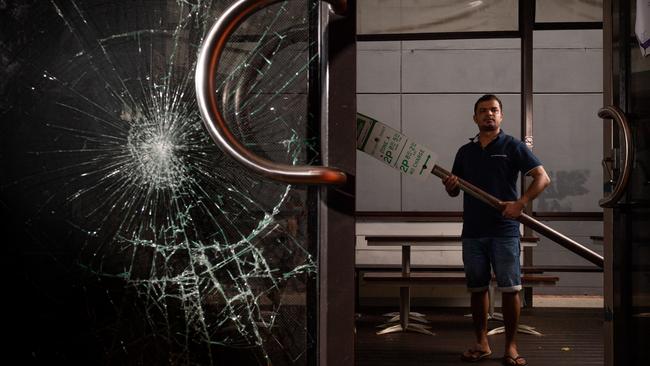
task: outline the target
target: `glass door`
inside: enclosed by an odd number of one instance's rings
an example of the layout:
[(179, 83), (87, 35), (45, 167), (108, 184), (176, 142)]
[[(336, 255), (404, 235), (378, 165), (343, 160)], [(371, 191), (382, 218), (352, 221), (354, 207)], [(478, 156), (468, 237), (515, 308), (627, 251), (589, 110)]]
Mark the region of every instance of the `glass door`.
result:
[(233, 136), (258, 157), (289, 166), (326, 164), (354, 174), (354, 111), (346, 107), (354, 104), (354, 71), (345, 65), (354, 65), (354, 17), (334, 15), (328, 4), (310, 0), (284, 1), (81, 1), (49, 1), (7, 2), (0, 11), (2, 76), (0, 82), (1, 150), (0, 198), (6, 256), (9, 261), (12, 320), (10, 325), (20, 362), (123, 365), (291, 365), (350, 364), (353, 344), (353, 232), (354, 191), (347, 185), (315, 187), (276, 181), (245, 168), (215, 145), (201, 119), (195, 91), (197, 56), (210, 27), (235, 4), (266, 4), (242, 22), (224, 46), (220, 64), (214, 75), (214, 97)]
[[(605, 209), (605, 247), (607, 252), (605, 275), (606, 365), (647, 365), (645, 353), (650, 345), (648, 334), (650, 327), (650, 232), (647, 225), (650, 220), (650, 148), (650, 58), (642, 55), (640, 43), (635, 33), (637, 22), (637, 7), (647, 7), (646, 2), (628, 1), (605, 1), (605, 104), (611, 104), (620, 110), (622, 118), (628, 121), (630, 133), (627, 165), (623, 131), (606, 124), (605, 155), (607, 161), (611, 161), (612, 184), (606, 184), (607, 190), (616, 190), (621, 187), (622, 196)], [(646, 19), (645, 30), (650, 25)]]

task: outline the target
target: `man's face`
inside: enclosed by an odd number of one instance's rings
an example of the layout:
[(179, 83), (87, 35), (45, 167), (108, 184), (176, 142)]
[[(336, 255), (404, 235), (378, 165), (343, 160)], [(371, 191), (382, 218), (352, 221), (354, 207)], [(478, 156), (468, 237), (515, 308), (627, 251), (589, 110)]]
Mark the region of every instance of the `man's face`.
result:
[(475, 111), (473, 118), (479, 129), (481, 132), (497, 131), (500, 127), (503, 116), (502, 112), (500, 108), (497, 100), (489, 100), (487, 101), (483, 101), (479, 103)]

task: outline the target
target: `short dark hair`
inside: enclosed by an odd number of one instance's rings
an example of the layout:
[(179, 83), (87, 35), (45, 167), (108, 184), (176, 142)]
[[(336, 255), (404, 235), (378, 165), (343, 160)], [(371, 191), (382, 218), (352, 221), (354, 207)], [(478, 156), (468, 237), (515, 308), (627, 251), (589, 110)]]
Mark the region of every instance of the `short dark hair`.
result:
[(486, 101), (495, 100), (498, 102), (501, 112), (503, 112), (502, 102), (501, 101), (496, 95), (490, 94), (486, 94), (482, 96), (475, 102), (474, 107), (473, 113), (476, 114), (477, 106), (478, 108), (479, 103)]

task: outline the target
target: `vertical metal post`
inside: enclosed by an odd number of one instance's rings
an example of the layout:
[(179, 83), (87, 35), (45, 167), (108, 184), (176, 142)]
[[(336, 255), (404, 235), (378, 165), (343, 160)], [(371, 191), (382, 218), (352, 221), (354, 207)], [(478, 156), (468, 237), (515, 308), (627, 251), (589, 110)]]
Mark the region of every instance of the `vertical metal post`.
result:
[[(319, 332), (318, 365), (323, 366), (331, 365), (354, 366), (355, 351), (354, 294), (355, 256), (355, 190), (354, 179), (348, 179), (345, 185), (333, 187), (319, 186), (320, 201), (318, 206), (319, 214), (319, 317), (318, 324)], [(350, 176), (354, 177), (356, 162), (356, 85), (356, 34), (354, 1), (349, 1), (346, 16), (333, 15), (324, 2), (320, 6), (321, 64), (319, 89), (321, 96), (321, 155), (323, 164), (334, 164)]]
[[(321, 71), (319, 66), (322, 62), (320, 58), (321, 36), (321, 19), (319, 0), (309, 0), (306, 4), (309, 17), (309, 59), (315, 58), (308, 68), (308, 117), (308, 124), (311, 128), (307, 130), (308, 137), (313, 141), (321, 142), (320, 130), (321, 102), (320, 83)], [(312, 366), (318, 365), (319, 345), (319, 298), (321, 275), (308, 279), (307, 290), (307, 321), (308, 337), (313, 337), (313, 341), (307, 343), (306, 351), (307, 365)], [(319, 214), (320, 216), (320, 190), (318, 186), (308, 185), (307, 190), (307, 233), (309, 253), (315, 257), (319, 257), (321, 244)], [(321, 163), (319, 154), (307, 148), (307, 160)], [(320, 150), (320, 145), (316, 145), (316, 149)], [(312, 9), (319, 9), (318, 11), (312, 11)]]
[[(535, 0), (519, 0), (519, 28), (521, 40), (521, 138), (532, 151), (533, 148), (533, 69), (533, 30), (535, 19)], [(533, 287), (526, 287), (523, 293), (526, 307), (533, 307)], [(527, 247), (524, 250), (524, 266), (533, 266), (533, 248)], [(531, 182), (530, 178), (522, 175), (521, 180), (521, 192), (523, 193)], [(533, 230), (524, 225), (523, 235), (529, 237), (533, 235)], [(532, 216), (532, 202), (529, 202), (523, 211), (530, 216)]]
[[(635, 353), (640, 351), (633, 346), (634, 342), (629, 330), (633, 329), (630, 321), (632, 294), (630, 265), (632, 252), (629, 248), (631, 231), (630, 226), (631, 218), (627, 207), (604, 208), (604, 247), (606, 260), (604, 269), (605, 291), (605, 365), (613, 365), (634, 364)], [(631, 1), (612, 1), (605, 4), (608, 24), (606, 37), (610, 36), (604, 54), (611, 59), (611, 68), (603, 74), (611, 80), (604, 79), (605, 87), (609, 88), (603, 97), (613, 105), (618, 107), (624, 112), (630, 112), (630, 83), (631, 65), (630, 61), (631, 11)], [(616, 158), (610, 150), (609, 146), (618, 146), (618, 132), (610, 126), (605, 129), (608, 140), (604, 156), (611, 156), (615, 162)], [(617, 172), (614, 172), (615, 179), (619, 178)]]
[[(613, 208), (603, 208), (603, 245), (604, 253), (603, 281), (604, 303), (604, 365), (609, 366), (614, 366), (614, 331), (613, 326), (614, 292), (613, 247)], [(613, 53), (614, 13), (612, 0), (603, 0), (603, 105), (613, 105), (614, 97), (613, 71), (614, 65)], [(603, 158), (611, 157), (612, 124), (603, 120)], [(603, 178), (603, 186), (607, 187), (609, 183), (608, 173), (604, 171)]]

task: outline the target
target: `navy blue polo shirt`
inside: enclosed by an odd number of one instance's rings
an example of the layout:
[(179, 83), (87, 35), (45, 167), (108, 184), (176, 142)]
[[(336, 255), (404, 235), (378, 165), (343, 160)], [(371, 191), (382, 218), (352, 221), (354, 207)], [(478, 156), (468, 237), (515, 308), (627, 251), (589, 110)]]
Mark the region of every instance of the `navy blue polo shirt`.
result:
[[(459, 149), (456, 155), (452, 170), (453, 174), (469, 182), (503, 201), (514, 201), (518, 199), (516, 183), (520, 172), (525, 173), (542, 164), (524, 143), (506, 134), (501, 130), (497, 137), (484, 148), (482, 148), (477, 136)], [(519, 221), (504, 218), (500, 212), (492, 207), (464, 192), (464, 204), (462, 237), (467, 238), (492, 237), (519, 237)]]

